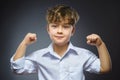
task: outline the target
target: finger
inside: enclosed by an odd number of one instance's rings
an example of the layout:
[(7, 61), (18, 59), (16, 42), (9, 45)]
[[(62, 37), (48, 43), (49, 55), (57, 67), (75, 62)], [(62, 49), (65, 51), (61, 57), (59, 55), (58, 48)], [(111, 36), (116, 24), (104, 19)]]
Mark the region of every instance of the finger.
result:
[(87, 40), (87, 44), (90, 44), (91, 43), (90, 40)]
[(31, 34), (30, 39), (29, 37), (30, 41), (35, 41), (37, 39), (36, 34)]
[(97, 37), (93, 35), (91, 35), (87, 37), (87, 40), (91, 40), (89, 41), (94, 42), (97, 40)]
[(29, 41), (33, 41), (37, 40), (33, 37), (28, 38), (31, 40)]
[(88, 36), (87, 38), (87, 42), (88, 44), (92, 44), (96, 43), (97, 39), (96, 37), (92, 36)]

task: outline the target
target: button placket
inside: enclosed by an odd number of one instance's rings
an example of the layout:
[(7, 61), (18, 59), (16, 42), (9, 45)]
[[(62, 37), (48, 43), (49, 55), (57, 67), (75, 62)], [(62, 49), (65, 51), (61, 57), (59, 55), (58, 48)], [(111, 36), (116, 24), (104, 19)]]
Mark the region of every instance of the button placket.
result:
[(69, 77), (70, 73), (69, 69), (69, 65), (64, 63), (62, 60), (59, 64), (59, 68), (60, 76), (60, 80), (64, 80)]

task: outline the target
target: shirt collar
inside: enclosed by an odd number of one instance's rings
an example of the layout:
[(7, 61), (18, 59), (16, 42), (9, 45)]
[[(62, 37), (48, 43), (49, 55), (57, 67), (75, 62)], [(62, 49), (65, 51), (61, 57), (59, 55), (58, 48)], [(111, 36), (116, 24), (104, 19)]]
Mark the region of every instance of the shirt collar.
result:
[[(68, 46), (68, 48), (64, 55), (68, 53), (71, 54), (78, 54), (76, 50), (75, 51), (75, 46), (73, 46), (71, 42), (70, 42)], [(61, 57), (59, 56), (54, 52), (53, 47), (53, 43), (51, 43), (48, 47), (48, 53), (45, 53), (44, 55), (49, 53), (50, 54), (59, 58)]]

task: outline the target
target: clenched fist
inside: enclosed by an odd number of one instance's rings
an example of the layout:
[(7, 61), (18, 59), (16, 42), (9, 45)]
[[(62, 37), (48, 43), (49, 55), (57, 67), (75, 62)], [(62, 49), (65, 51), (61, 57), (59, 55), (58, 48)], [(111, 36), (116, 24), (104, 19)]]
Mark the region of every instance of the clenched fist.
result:
[(89, 45), (100, 46), (102, 43), (103, 42), (99, 35), (95, 34), (90, 34), (92, 35), (88, 35), (87, 38), (86, 36), (87, 42)]
[(32, 44), (32, 43), (36, 42), (37, 38), (35, 33), (28, 33), (25, 37), (23, 41), (26, 45)]

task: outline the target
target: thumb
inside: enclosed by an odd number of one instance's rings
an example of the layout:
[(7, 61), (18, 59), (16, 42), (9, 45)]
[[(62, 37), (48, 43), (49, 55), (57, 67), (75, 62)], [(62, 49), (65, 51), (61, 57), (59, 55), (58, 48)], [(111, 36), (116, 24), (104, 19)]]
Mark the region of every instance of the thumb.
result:
[(30, 39), (29, 37), (30, 41), (34, 41), (38, 38), (34, 37), (30, 37)]
[(87, 40), (87, 44), (90, 44), (92, 42), (89, 40)]

